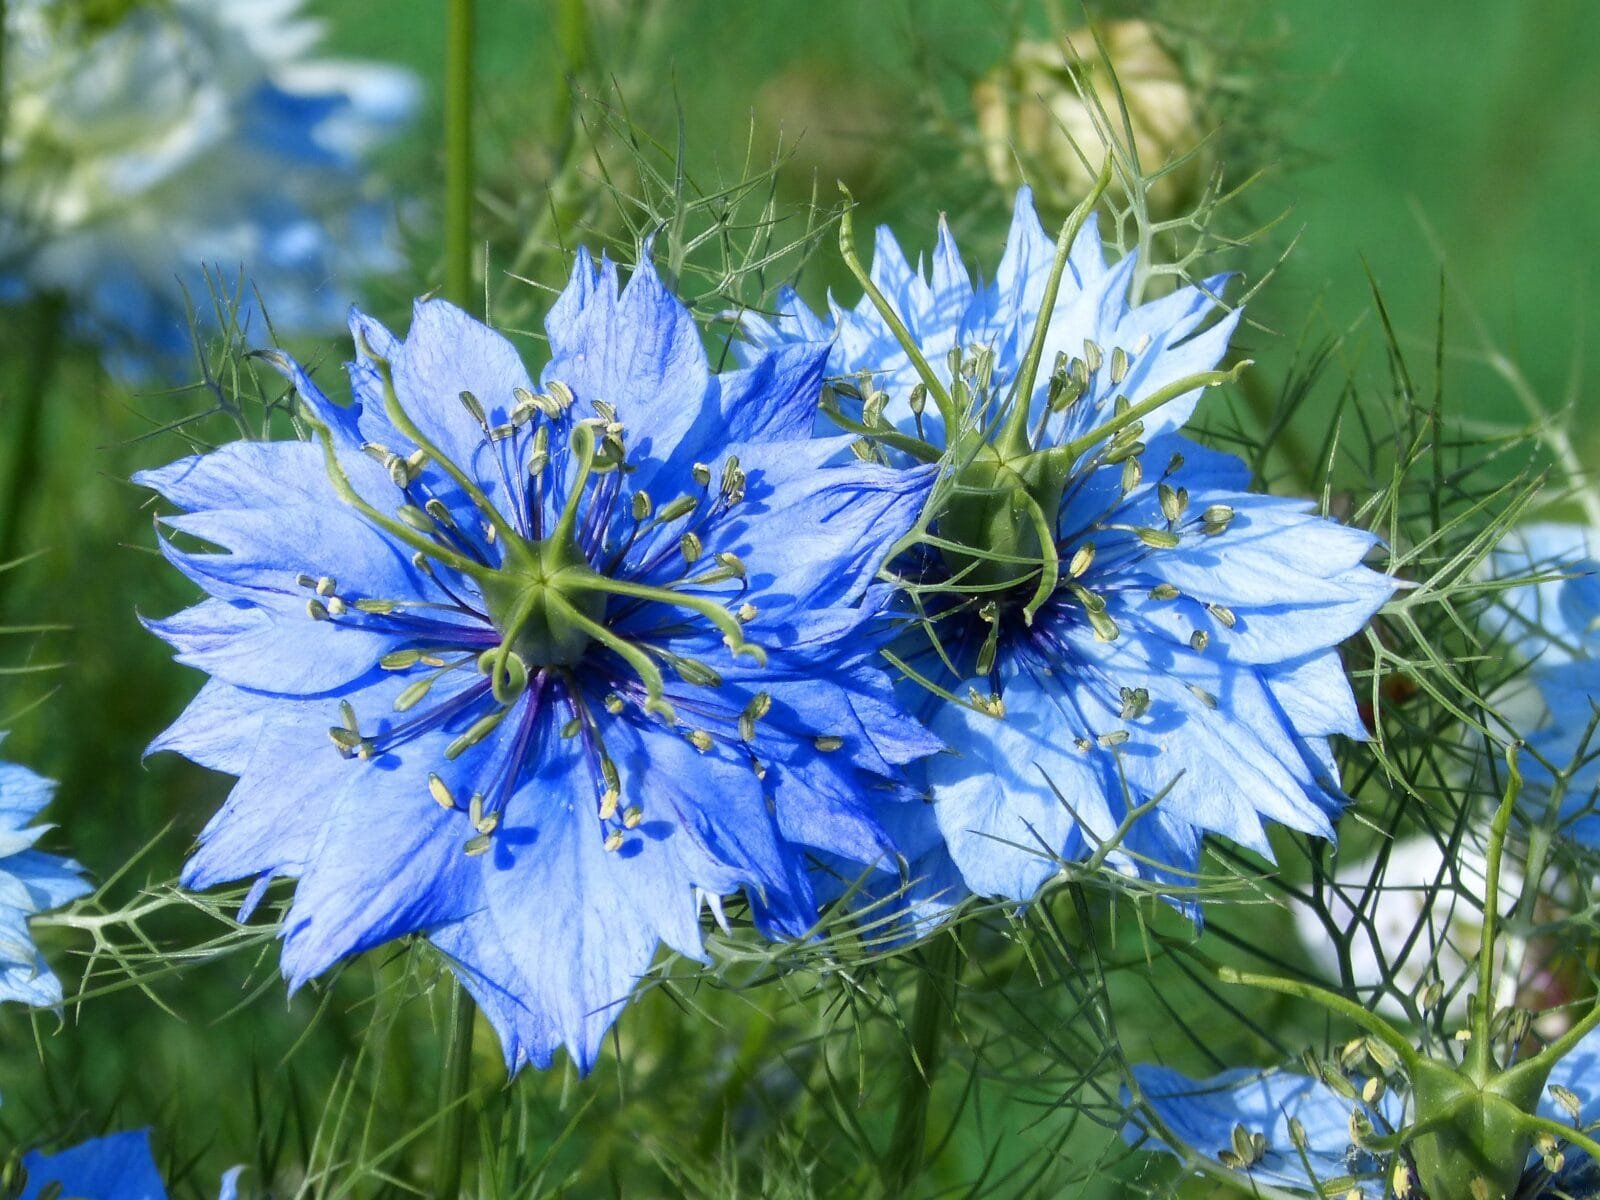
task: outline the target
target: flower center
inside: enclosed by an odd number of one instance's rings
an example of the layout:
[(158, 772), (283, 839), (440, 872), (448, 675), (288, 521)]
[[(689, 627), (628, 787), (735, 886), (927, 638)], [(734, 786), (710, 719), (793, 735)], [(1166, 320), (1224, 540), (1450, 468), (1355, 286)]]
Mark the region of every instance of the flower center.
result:
[(510, 652), (518, 656), (529, 669), (572, 666), (578, 662), (593, 639), (586, 627), (603, 620), (607, 595), (596, 586), (600, 576), (590, 568), (574, 540), (551, 538), (535, 543), (524, 543), (515, 551), (508, 546), (504, 564), (485, 579), (481, 586), (488, 617)]

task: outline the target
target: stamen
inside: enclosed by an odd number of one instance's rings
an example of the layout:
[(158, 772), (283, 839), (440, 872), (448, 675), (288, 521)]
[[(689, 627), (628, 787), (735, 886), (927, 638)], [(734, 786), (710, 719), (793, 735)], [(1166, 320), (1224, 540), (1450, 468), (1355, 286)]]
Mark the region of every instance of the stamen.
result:
[(457, 803), (453, 793), (448, 784), (437, 774), (430, 773), (428, 777), (428, 786), (430, 794), (439, 806), (448, 810), (453, 810), (457, 808)]
[(1129, 366), (1129, 357), (1126, 351), (1120, 347), (1113, 349), (1110, 362), (1109, 378), (1113, 386), (1119, 386), (1127, 374)]
[(1227, 628), (1232, 629), (1236, 624), (1236, 617), (1232, 610), (1225, 606), (1218, 604), (1207, 604), (1207, 611), (1218, 621)]

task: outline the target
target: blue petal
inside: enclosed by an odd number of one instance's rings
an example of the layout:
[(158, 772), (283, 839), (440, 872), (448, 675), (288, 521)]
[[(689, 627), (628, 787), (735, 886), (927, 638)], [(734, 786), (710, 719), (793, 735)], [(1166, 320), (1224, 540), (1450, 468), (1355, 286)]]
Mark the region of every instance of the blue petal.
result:
[(390, 363), (395, 394), (402, 410), (430, 441), (492, 497), (498, 490), (498, 470), (493, 467), (495, 458), (484, 432), (460, 398), (469, 391), (480, 403), (492, 427), (507, 422), (517, 389), (532, 391), (532, 383), (520, 355), (507, 339), (444, 300), (427, 300), (415, 304), (411, 327)]
[(150, 1147), (148, 1130), (136, 1130), (94, 1139), (54, 1155), (31, 1152), (23, 1156), (22, 1164), (29, 1178), (21, 1200), (35, 1200), (48, 1184), (58, 1184), (64, 1196), (102, 1200), (166, 1200), (166, 1188), (157, 1171)]
[(153, 741), (145, 751), (146, 756), (162, 751), (173, 751), (208, 769), (235, 775), (241, 775), (248, 766), (254, 747), (260, 737), (265, 716), (261, 697), (238, 689), (218, 679), (209, 679), (177, 720)]
[(576, 770), (586, 773), (569, 742), (544, 750), (509, 807), (483, 878), (485, 904), (457, 928), (440, 929), (434, 940), (468, 967), (481, 995), (495, 987), (505, 995), (485, 1008), (500, 1030), (511, 1069), (526, 1061), (545, 1067), (558, 1047), (565, 1046), (580, 1072), (592, 1067), (603, 1037), (662, 942), (688, 957), (702, 957), (693, 872), (684, 867), (701, 857), (669, 821), (649, 811), (629, 854), (604, 850), (602, 830), (593, 812), (594, 795), (574, 786)]
[(710, 432), (718, 446), (731, 442), (788, 442), (810, 436), (816, 423), (823, 376), (830, 349), (826, 345), (805, 344), (783, 348), (769, 355), (753, 355), (747, 368), (720, 375), (720, 428)]
[(1103, 756), (1086, 754), (1075, 748), (1072, 737), (1086, 734), (1084, 718), (1072, 709), (1072, 698), (1035, 680), (1029, 672), (1018, 670), (1005, 683), (1006, 716), (1001, 720), (961, 704), (943, 703), (928, 726), (953, 749), (926, 761), (924, 769), (934, 796), (934, 815), (967, 886), (980, 895), (1030, 899), (1062, 862), (1088, 857), (1116, 833), (1121, 817), (1118, 785)]
[(1506, 636), (1522, 656), (1542, 664), (1553, 665), (1600, 650), (1596, 621), (1600, 614), (1600, 536), (1584, 526), (1555, 523), (1531, 523), (1509, 532), (1491, 556), (1491, 573), (1498, 578), (1537, 575), (1565, 575), (1541, 583), (1508, 588), (1496, 594), (1499, 607), (1485, 619), (1489, 628)]
[(775, 617), (801, 609), (847, 604), (858, 598), (875, 576), (888, 550), (917, 520), (936, 476), (931, 469), (899, 471), (866, 463), (794, 472), (784, 459), (797, 457), (786, 443), (731, 447), (750, 477), (745, 500), (702, 536), (707, 554), (732, 551), (742, 559), (748, 571), (752, 601)]
[[(330, 746), (323, 751), (323, 762), (337, 765), (324, 768), (333, 790), (298, 794), (300, 803), (314, 807), (319, 817), (284, 928), (283, 971), (294, 988), (323, 971), (341, 958), (398, 937), (458, 920), (483, 905), (484, 859), (466, 856), (464, 846), (475, 833), (463, 808), (442, 809), (430, 792), (430, 777), (436, 773), (453, 786), (462, 807), (482, 779), (494, 778), (493, 765), (513, 749), (520, 709), (514, 708), (494, 736), (450, 760), (444, 750), (462, 730), (452, 725), (418, 734), (368, 761), (340, 759)], [(364, 726), (381, 738), (394, 700), (407, 681), (388, 677), (349, 698)], [(442, 705), (450, 696), (442, 682), (434, 688), (434, 701)]]
[(176, 661), (202, 670), (228, 684), (242, 688), (288, 694), (315, 694), (334, 690), (370, 671), (380, 656), (405, 639), (397, 635), (370, 634), (302, 616), (281, 617), (251, 604), (210, 599), (163, 620), (141, 619), (146, 627), (174, 647)]
[(1558, 1105), (1548, 1089), (1556, 1086), (1565, 1087), (1578, 1098), (1580, 1106), (1577, 1124), (1585, 1129), (1600, 1117), (1600, 1032), (1590, 1032), (1552, 1068), (1546, 1088), (1541, 1097), (1538, 1110), (1540, 1115), (1565, 1124), (1572, 1120), (1571, 1114)]
[[(686, 308), (666, 289), (646, 255), (619, 296), (616, 265), (603, 257), (598, 269), (585, 251), (578, 252), (570, 283), (546, 318), (552, 357), (541, 379), (564, 382), (573, 390), (585, 416), (593, 416), (595, 400), (611, 404), (628, 432), (629, 462), (636, 468), (631, 481), (634, 488), (666, 493), (686, 490), (693, 451), (679, 453), (680, 444), (704, 418), (713, 383), (699, 330)], [(671, 470), (657, 482), (657, 476), (670, 462)]]

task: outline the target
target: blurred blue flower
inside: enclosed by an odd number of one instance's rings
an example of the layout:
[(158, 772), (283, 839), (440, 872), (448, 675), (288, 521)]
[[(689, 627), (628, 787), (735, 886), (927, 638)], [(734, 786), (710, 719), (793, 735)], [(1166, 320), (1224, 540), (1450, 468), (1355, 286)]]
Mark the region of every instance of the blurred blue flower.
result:
[[(166, 1200), (167, 1191), (154, 1162), (147, 1129), (104, 1136), (50, 1156), (31, 1151), (21, 1159), (27, 1175), (27, 1184), (19, 1200), (36, 1200), (49, 1184), (60, 1185), (56, 1195), (81, 1200)], [(217, 1200), (237, 1200), (239, 1167), (225, 1172)]]
[(61, 983), (47, 966), (33, 942), (28, 923), (33, 916), (59, 907), (90, 891), (76, 862), (33, 849), (34, 844), (51, 825), (28, 825), (51, 799), (55, 784), (20, 766), (0, 761), (0, 999), (14, 999), (33, 1006), (49, 1007), (62, 1003)]
[(192, 352), (184, 290), (213, 329), (211, 284), (231, 296), (242, 272), (241, 320), (254, 320), (256, 289), (280, 332), (326, 331), (339, 327), (353, 287), (363, 275), (397, 267), (390, 207), (365, 191), (363, 157), (415, 107), (419, 86), (409, 73), (394, 67), (305, 57), (320, 37), (320, 25), (297, 15), (301, 0), (185, 0), (131, 6), (108, 28), (89, 21), (77, 8), (41, 0), (15, 0), (6, 6), (4, 79), (7, 114), (0, 177), (0, 297), (62, 297), (79, 334), (98, 342), (110, 367), (132, 377), (175, 368)]
[(1510, 587), (1498, 593), (1498, 605), (1486, 618), (1506, 646), (1528, 665), (1526, 685), (1496, 698), (1499, 710), (1524, 736), (1530, 752), (1521, 756), (1527, 798), (1548, 801), (1557, 782), (1551, 768), (1566, 775), (1559, 809), (1563, 832), (1588, 845), (1600, 845), (1600, 815), (1595, 811), (1600, 795), (1600, 684), (1600, 540), (1585, 526), (1554, 523), (1535, 523), (1512, 530), (1496, 549), (1490, 571), (1501, 578), (1549, 576), (1541, 583)]
[[(1133, 1071), (1143, 1101), (1169, 1134), (1200, 1157), (1216, 1159), (1243, 1172), (1250, 1180), (1323, 1195), (1321, 1184), (1343, 1178), (1386, 1180), (1392, 1175), (1389, 1163), (1351, 1143), (1351, 1115), (1361, 1110), (1379, 1136), (1399, 1128), (1405, 1118), (1403, 1099), (1387, 1089), (1372, 1106), (1345, 1096), (1320, 1079), (1289, 1072), (1236, 1069), (1199, 1081), (1163, 1067), (1142, 1064)], [(1580, 1128), (1600, 1119), (1600, 1033), (1591, 1033), (1554, 1067), (1538, 1109), (1539, 1116), (1567, 1124), (1573, 1117), (1555, 1099), (1550, 1088), (1564, 1087), (1578, 1100)], [(1598, 1184), (1595, 1166), (1583, 1151), (1566, 1144), (1560, 1148), (1564, 1163), (1553, 1177), (1537, 1155), (1530, 1155), (1517, 1196), (1530, 1200), (1564, 1200), (1591, 1195)], [(1123, 1132), (1128, 1141), (1152, 1150), (1175, 1153), (1144, 1116), (1136, 1114)], [(1241, 1129), (1246, 1140), (1256, 1137), (1248, 1163), (1230, 1160), (1240, 1145), (1235, 1131)], [(1291, 1119), (1304, 1131), (1304, 1145), (1297, 1147), (1291, 1133)]]
[[(1116, 841), (1107, 861), (1125, 871), (1172, 880), (1195, 868), (1202, 835), (1215, 832), (1268, 855), (1267, 821), (1326, 837), (1344, 803), (1328, 738), (1366, 736), (1335, 646), (1358, 631), (1391, 594), (1394, 581), (1361, 565), (1376, 538), (1317, 515), (1311, 502), (1251, 494), (1246, 464), (1181, 436), (1209, 373), (1222, 357), (1241, 313), (1235, 309), (1208, 326), (1224, 276), (1139, 306), (1129, 303), (1136, 256), (1108, 265), (1092, 217), (1073, 242), (1049, 321), (1037, 384), (1020, 414), (1008, 402), (1038, 319), (1055, 253), (1023, 188), (995, 282), (975, 286), (942, 222), (929, 274), (912, 269), (889, 231), (880, 228), (870, 275), (947, 391), (972, 394), (958, 435), (948, 509), (937, 513), (933, 532), (944, 537), (898, 571), (925, 598), (901, 657), (946, 699), (922, 695), (926, 723), (953, 751), (924, 761), (920, 776), (934, 804), (897, 811), (898, 835), (923, 881), (921, 899), (956, 898), (961, 891), (1028, 899), (1064, 860), (1084, 860)], [(828, 374), (859, 395), (899, 431), (890, 458), (912, 458), (907, 437), (945, 446), (947, 433), (915, 365), (870, 299), (820, 318), (786, 292), (775, 316), (746, 322), (752, 350), (832, 339)], [(967, 551), (1006, 523), (1024, 529), (1030, 500), (1053, 543), (1059, 575), (1046, 597), (1035, 591), (1049, 575), (1038, 564), (1008, 588), (1000, 565)], [(1013, 484), (1014, 506), (959, 512), (966, 460)], [(1158, 404), (1162, 392), (1172, 397), (1109, 438), (1095, 434), (1129, 405)], [(1011, 415), (1029, 435), (1019, 455), (1000, 444)]]
[(296, 365), (280, 357), (324, 443), (237, 443), (139, 477), (187, 512), (165, 523), (230, 553), (196, 554), (164, 542), (164, 553), (211, 598), (151, 627), (211, 678), (182, 718), (154, 744), (241, 779), (184, 873), (189, 886), (284, 874), (300, 880), (284, 926), (283, 968), (295, 987), (349, 954), (421, 930), (449, 955), (502, 1037), (508, 1067), (546, 1063), (562, 1044), (582, 1070), (660, 943), (702, 959), (699, 905), (744, 889), (764, 932), (800, 936), (817, 917), (806, 849), (871, 863), (889, 850), (871, 810), (879, 796), (908, 798), (897, 768), (937, 746), (899, 711), (875, 657), (886, 636), (873, 604), (859, 604), (884, 555), (921, 509), (932, 475), (867, 465), (827, 466), (846, 440), (811, 438), (826, 348), (789, 348), (719, 376), (710, 372), (698, 327), (646, 264), (620, 293), (616, 267), (582, 255), (546, 323), (552, 355), (538, 392), (509, 342), (444, 301), (418, 303), (405, 341), (356, 313), (351, 407), (334, 406)]

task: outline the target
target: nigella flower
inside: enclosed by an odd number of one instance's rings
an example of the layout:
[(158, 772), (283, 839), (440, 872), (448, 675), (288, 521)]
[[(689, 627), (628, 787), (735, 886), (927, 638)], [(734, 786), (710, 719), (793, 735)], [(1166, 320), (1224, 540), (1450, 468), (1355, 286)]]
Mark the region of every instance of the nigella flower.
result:
[(283, 969), (296, 987), (347, 954), (420, 930), (451, 958), (501, 1035), (509, 1067), (546, 1062), (562, 1044), (582, 1069), (659, 945), (701, 958), (700, 901), (746, 891), (760, 929), (777, 936), (803, 935), (817, 916), (807, 851), (869, 864), (890, 851), (871, 809), (905, 793), (897, 768), (936, 746), (899, 711), (875, 659), (883, 638), (874, 604), (859, 604), (885, 554), (922, 507), (931, 476), (868, 465), (828, 466), (844, 441), (811, 438), (826, 348), (788, 348), (721, 376), (710, 374), (698, 327), (646, 264), (620, 293), (615, 266), (582, 255), (546, 323), (552, 355), (536, 388), (510, 343), (444, 301), (419, 302), (404, 342), (356, 313), (351, 407), (332, 405), (298, 367), (283, 359), (321, 443), (233, 444), (140, 477), (186, 511), (166, 524), (228, 553), (163, 549), (211, 598), (151, 627), (212, 678), (180, 720), (155, 743), (240, 778), (184, 873), (193, 888), (245, 877), (299, 879), (284, 927)]
[[(26, 1178), (19, 1200), (37, 1200), (45, 1194), (82, 1200), (166, 1200), (167, 1191), (153, 1158), (148, 1130), (137, 1130), (96, 1138), (50, 1156), (33, 1151), (20, 1159)], [(242, 1168), (232, 1168), (223, 1175), (218, 1200), (237, 1200), (237, 1180)]]
[(1502, 643), (1527, 665), (1526, 686), (1496, 697), (1498, 709), (1524, 733), (1530, 750), (1522, 762), (1530, 811), (1536, 812), (1540, 797), (1546, 805), (1558, 787), (1561, 831), (1586, 845), (1600, 845), (1600, 815), (1595, 814), (1600, 788), (1600, 620), (1600, 548), (1594, 532), (1582, 525), (1535, 523), (1512, 530), (1491, 557), (1492, 572), (1502, 578), (1539, 576), (1543, 582), (1509, 587), (1498, 593), (1499, 606), (1486, 617), (1489, 625), (1500, 633)]
[(250, 282), (240, 298), (249, 311), (258, 288), (280, 332), (336, 329), (358, 277), (397, 266), (398, 254), (385, 233), (389, 210), (363, 194), (363, 155), (413, 109), (418, 88), (412, 75), (395, 67), (308, 58), (320, 27), (296, 14), (301, 0), (185, 0), (129, 7), (109, 25), (74, 6), (18, 0), (6, 6), (4, 79), (7, 116), (0, 179), (0, 292), (62, 297), (79, 333), (102, 344), (109, 364), (130, 375), (180, 363), (190, 350), (184, 287), (203, 319), (212, 309), (204, 270), (213, 269), (230, 292), (241, 268)]
[[(1315, 1195), (1382, 1196), (1396, 1174), (1391, 1152), (1372, 1153), (1352, 1140), (1353, 1121), (1380, 1139), (1402, 1129), (1410, 1118), (1405, 1097), (1381, 1088), (1367, 1089), (1340, 1076), (1339, 1087), (1322, 1079), (1291, 1072), (1235, 1069), (1198, 1081), (1164, 1067), (1140, 1065), (1133, 1070), (1141, 1097), (1165, 1132), (1159, 1132), (1147, 1116), (1136, 1114), (1125, 1130), (1126, 1139), (1147, 1149), (1177, 1153), (1164, 1139), (1170, 1135), (1193, 1152), (1240, 1173), (1242, 1186), (1273, 1185)], [(1553, 1067), (1538, 1106), (1539, 1117), (1583, 1129), (1600, 1117), (1600, 1034), (1590, 1034)], [(1567, 1144), (1547, 1146), (1548, 1153), (1531, 1153), (1522, 1167), (1518, 1200), (1577, 1200), (1595, 1195), (1600, 1185), (1600, 1169), (1581, 1149)]]
[(30, 1005), (48, 1007), (62, 1003), (61, 983), (47, 966), (34, 943), (29, 928), (29, 918), (71, 902), (90, 891), (76, 862), (32, 848), (49, 825), (29, 825), (51, 798), (55, 784), (18, 765), (0, 762), (0, 999), (14, 999)]
[(867, 299), (820, 319), (791, 294), (781, 296), (776, 319), (749, 321), (747, 335), (762, 348), (830, 339), (834, 396), (861, 398), (859, 419), (833, 402), (836, 419), (873, 440), (893, 463), (942, 458), (947, 474), (930, 511), (932, 536), (898, 568), (918, 618), (898, 655), (925, 692), (926, 721), (951, 752), (926, 760), (920, 776), (934, 803), (896, 814), (904, 825), (930, 807), (935, 826), (901, 830), (909, 850), (926, 849), (917, 869), (949, 891), (953, 867), (975, 893), (1030, 898), (1061, 862), (1106, 854), (1119, 867), (1157, 876), (1194, 867), (1202, 834), (1219, 833), (1267, 855), (1267, 822), (1326, 837), (1343, 802), (1328, 738), (1365, 735), (1335, 647), (1358, 630), (1392, 592), (1392, 581), (1362, 565), (1375, 538), (1319, 516), (1310, 502), (1251, 494), (1246, 464), (1180, 435), (1204, 387), (1227, 377), (1215, 369), (1240, 316), (1236, 309), (1208, 326), (1224, 277), (1139, 305), (1128, 298), (1138, 264), (1132, 254), (1108, 265), (1091, 216), (1053, 248), (1022, 189), (995, 282), (974, 284), (942, 224), (929, 274), (911, 268), (891, 234), (879, 230)]

